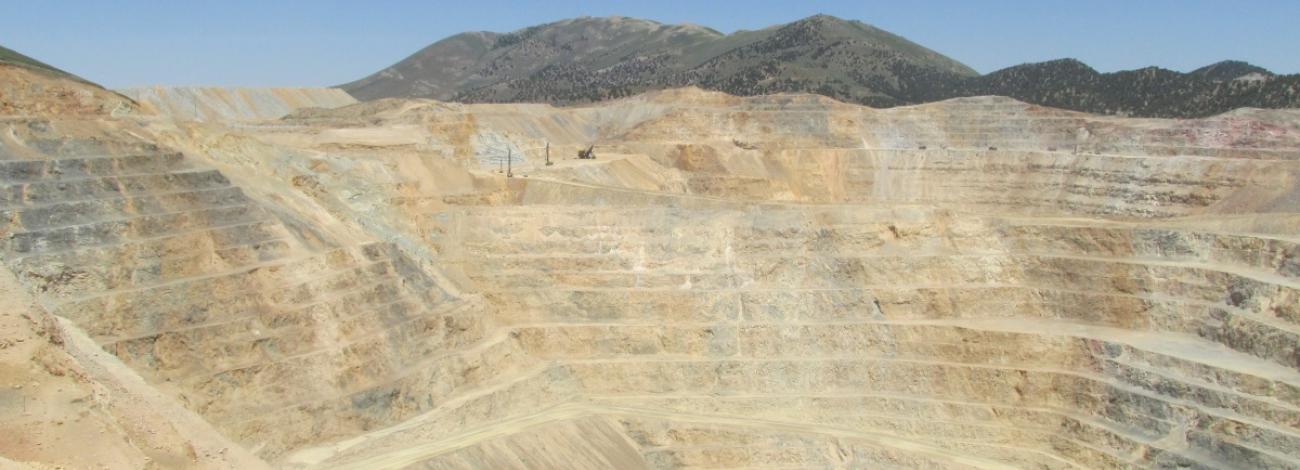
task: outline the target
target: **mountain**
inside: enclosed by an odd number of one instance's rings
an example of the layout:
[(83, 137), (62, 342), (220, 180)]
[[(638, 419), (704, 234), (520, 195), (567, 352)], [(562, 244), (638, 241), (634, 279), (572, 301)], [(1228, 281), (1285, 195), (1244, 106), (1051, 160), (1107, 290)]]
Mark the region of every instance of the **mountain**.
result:
[(1151, 117), (1199, 117), (1217, 114), (1241, 107), (1276, 108), (1300, 108), (1300, 75), (1275, 76), (1263, 69), (1248, 64), (1223, 62), (1185, 73), (1154, 67), (1108, 73), (1100, 73), (1075, 59), (1062, 59), (1053, 61), (1020, 65), (1000, 70), (975, 78), (960, 80), (949, 89), (922, 96), (907, 96), (908, 101), (925, 102), (963, 96), (997, 95), (1010, 97), (1035, 104), (1096, 113)]
[(1210, 80), (1223, 81), (1239, 79), (1253, 75), (1263, 77), (1270, 77), (1275, 75), (1268, 70), (1243, 61), (1226, 60), (1196, 69), (1188, 74)]
[(2, 46), (0, 46), (0, 64), (15, 65), (48, 73), (56, 76), (75, 79), (81, 81), (86, 81), (72, 74)]
[(651, 21), (622, 17), (572, 19), (531, 27), (509, 33), (471, 32), (446, 38), (373, 75), (341, 87), (360, 100), (394, 97), (417, 97), (459, 102), (544, 102), (563, 105), (617, 98), (655, 89), (692, 86), (744, 96), (788, 92), (816, 93), (843, 101), (881, 107), (915, 104), (967, 96), (1002, 95), (1037, 104), (1087, 112), (1152, 117), (1201, 117), (1241, 107), (1300, 108), (1300, 75), (1280, 75), (1242, 61), (1223, 61), (1186, 73), (1153, 67), (1102, 74), (1078, 60), (1066, 59), (1008, 67), (982, 76), (961, 63), (901, 37), (857, 21), (817, 15), (787, 24), (725, 35), (709, 28), (691, 25), (666, 25)]
[(622, 17), (596, 18), (585, 17), (536, 26), (504, 34), (484, 32), (463, 33), (435, 43), (392, 66), (366, 78), (341, 86), (362, 101), (388, 97), (424, 97), (445, 100), (476, 102), (538, 101), (565, 104), (621, 97), (648, 90), (691, 85), (743, 95), (816, 90), (847, 100), (885, 106), (903, 104), (894, 95), (905, 80), (897, 72), (915, 70), (955, 77), (976, 76), (971, 68), (898, 36), (859, 22), (818, 15), (785, 25), (724, 35), (712, 29), (691, 25), (666, 25), (651, 21)]

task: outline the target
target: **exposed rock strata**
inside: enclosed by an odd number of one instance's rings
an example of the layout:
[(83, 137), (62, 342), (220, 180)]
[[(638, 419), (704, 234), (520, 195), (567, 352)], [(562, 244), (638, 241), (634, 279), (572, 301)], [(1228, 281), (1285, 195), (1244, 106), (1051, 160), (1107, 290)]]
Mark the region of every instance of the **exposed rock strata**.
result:
[[(1117, 119), (1054, 110), (994, 97), (877, 111), (804, 95), (740, 98), (686, 89), (579, 108), (390, 101), (299, 111), (278, 122), (228, 127), (50, 108), (9, 118), (0, 133), (0, 200), (3, 262), (30, 295), (232, 441), (276, 466), (329, 468), (845, 468), (1088, 467), (1286, 468), (1300, 466), (1300, 239), (1300, 114), (1290, 111), (1242, 111), (1195, 121)], [(597, 160), (574, 160), (573, 153), (594, 143)], [(497, 173), (507, 152), (514, 178)]]
[(332, 108), (356, 103), (355, 99), (340, 89), (332, 88), (232, 88), (210, 87), (157, 87), (121, 89), (120, 93), (157, 110), (162, 114), (178, 120), (219, 121), (237, 121), (277, 119), (297, 110), (311, 107)]

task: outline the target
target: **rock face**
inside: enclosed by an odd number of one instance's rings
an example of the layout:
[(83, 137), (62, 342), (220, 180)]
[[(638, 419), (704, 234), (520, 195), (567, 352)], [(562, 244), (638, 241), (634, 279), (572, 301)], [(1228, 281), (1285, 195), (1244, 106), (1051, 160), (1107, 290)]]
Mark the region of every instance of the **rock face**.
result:
[[(244, 451), (283, 468), (1135, 468), (1295, 468), (1300, 461), (1300, 111), (1244, 110), (1200, 120), (1122, 119), (1052, 109), (985, 96), (880, 111), (809, 95), (742, 97), (679, 88), (585, 107), (380, 100), (332, 109), (303, 109), (275, 122), (192, 124), (103, 107), (25, 105), (0, 128), (0, 260), (40, 306), (113, 355), (172, 405), (194, 413)], [(10, 460), (50, 460), (0, 447)], [(572, 158), (593, 144), (596, 160)]]
[(138, 102), (145, 103), (172, 119), (207, 121), (241, 121), (277, 119), (299, 109), (312, 107), (331, 108), (357, 103), (355, 99), (342, 90), (334, 88), (232, 88), (210, 87), (148, 87), (122, 89), (118, 92)]

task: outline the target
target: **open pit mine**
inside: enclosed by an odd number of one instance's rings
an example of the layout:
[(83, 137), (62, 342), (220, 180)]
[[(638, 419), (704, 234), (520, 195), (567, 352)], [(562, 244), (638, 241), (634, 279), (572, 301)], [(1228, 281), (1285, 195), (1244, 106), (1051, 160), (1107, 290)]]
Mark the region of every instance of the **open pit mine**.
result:
[(668, 89), (590, 105), (458, 104), (418, 99), (357, 102), (340, 90), (108, 89), (26, 67), (0, 67), (0, 468), (386, 469), (947, 468), (1300, 468), (1300, 110), (1242, 109), (1201, 119), (1136, 119), (1057, 110), (999, 97), (974, 97), (880, 110), (801, 94), (739, 97), (692, 88)]

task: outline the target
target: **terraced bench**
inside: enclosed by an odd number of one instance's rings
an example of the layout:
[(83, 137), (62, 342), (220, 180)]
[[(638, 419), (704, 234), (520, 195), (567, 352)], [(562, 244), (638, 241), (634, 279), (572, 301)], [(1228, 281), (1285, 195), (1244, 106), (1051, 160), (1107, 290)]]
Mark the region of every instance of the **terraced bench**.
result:
[[(649, 421), (674, 433), (717, 432), (719, 424), (738, 420), (728, 435), (744, 436), (747, 422), (761, 430), (768, 422), (807, 428), (789, 439), (825, 442), (827, 433), (869, 429), (930, 449), (1026, 466), (1286, 466), (1300, 443), (1300, 375), (1285, 343), (1296, 339), (1291, 321), (1248, 305), (1248, 298), (1284, 299), (1294, 283), (1289, 242), (1238, 235), (1118, 225), (1064, 224), (923, 212), (893, 220), (861, 215), (850, 209), (777, 209), (755, 212), (675, 208), (547, 206), (531, 208), (472, 209), (457, 216), (460, 245), (450, 242), (445, 253), (475, 257), (470, 276), (524, 353), (559, 364), (567, 387), (599, 405), (583, 413), (619, 422), (631, 436), (643, 436)], [(770, 463), (788, 458), (793, 467), (824, 465), (827, 454), (792, 450), (779, 457), (752, 437), (715, 445), (698, 435), (687, 443), (642, 444), (648, 462), (675, 467)], [(924, 452), (871, 444), (882, 461), (918, 462)], [(1217, 286), (1244, 286), (1236, 301)], [(655, 413), (671, 413), (688, 421), (655, 421)], [(1187, 445), (1168, 441), (1173, 434), (1186, 435)], [(439, 414), (458, 415), (457, 408), (443, 407)]]
[[(266, 455), (375, 426), (394, 423), (432, 406), (458, 385), (446, 382), (445, 373), (468, 377), (484, 363), (510, 358), (508, 344), (493, 338), (480, 304), (451, 298), (390, 244), (370, 244), (316, 252), (304, 245), (280, 220), (217, 171), (193, 163), (180, 154), (159, 153), (123, 156), (57, 156), (47, 159), (0, 161), (0, 229), (4, 262), (55, 313), (73, 321), (111, 352), (154, 383), (167, 385), (181, 401), (240, 442), (253, 442), (273, 432), (276, 443), (260, 445)], [(292, 431), (282, 421), (268, 428), (259, 421), (268, 416), (309, 422)], [(300, 413), (324, 406), (334, 408), (336, 413)], [(400, 389), (402, 407), (390, 397)]]

